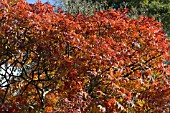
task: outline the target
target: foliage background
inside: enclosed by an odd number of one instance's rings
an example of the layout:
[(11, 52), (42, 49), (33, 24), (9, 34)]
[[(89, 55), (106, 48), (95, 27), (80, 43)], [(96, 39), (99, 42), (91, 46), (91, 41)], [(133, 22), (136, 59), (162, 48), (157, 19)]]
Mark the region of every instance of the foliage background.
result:
[[(113, 111), (126, 112), (132, 111), (137, 112), (169, 112), (170, 95), (169, 84), (170, 69), (169, 65), (164, 63), (169, 58), (168, 49), (169, 43), (162, 29), (162, 24), (151, 18), (140, 16), (136, 19), (126, 18), (127, 10), (117, 10), (111, 9), (107, 11), (103, 11), (100, 4), (97, 5), (84, 1), (84, 5), (90, 6), (93, 5), (92, 9), (101, 11), (89, 12), (89, 10), (82, 9), (82, 14), (78, 14), (82, 7), (74, 8), (70, 7), (73, 15), (70, 15), (67, 10), (59, 9), (54, 11), (52, 6), (47, 3), (43, 4), (40, 1), (35, 4), (27, 4), (24, 0), (20, 0), (16, 2), (10, 0), (2, 1), (0, 7), (0, 40), (0, 63), (1, 67), (0, 102), (2, 112), (24, 112), (77, 112), (81, 110), (83, 112), (109, 112)], [(103, 5), (102, 8), (108, 8)]]
[(168, 36), (170, 35), (170, 1), (168, 0), (132, 0), (125, 0), (121, 1), (117, 0), (64, 0), (63, 3), (65, 3), (60, 5), (64, 8), (64, 9), (70, 13), (74, 14), (80, 11), (80, 12), (90, 14), (92, 14), (94, 10), (103, 10), (103, 9), (107, 10), (111, 7), (115, 9), (122, 8), (127, 8), (129, 9), (129, 13), (128, 15), (129, 17), (137, 19), (139, 15), (142, 15), (150, 17), (154, 15), (155, 19), (164, 24), (164, 29)]

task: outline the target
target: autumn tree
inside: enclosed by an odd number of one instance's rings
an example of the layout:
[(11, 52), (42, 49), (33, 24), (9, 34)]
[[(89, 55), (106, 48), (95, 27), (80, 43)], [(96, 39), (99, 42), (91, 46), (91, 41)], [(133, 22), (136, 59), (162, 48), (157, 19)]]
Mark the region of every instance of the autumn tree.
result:
[(53, 12), (53, 7), (47, 3), (43, 4), (39, 1), (34, 4), (29, 4), (23, 0), (19, 0), (15, 2), (0, 1), (0, 78), (0, 112), (8, 112), (12, 113), (21, 112), (53, 112), (70, 113), (79, 111), (84, 112), (104, 112), (108, 113), (113, 112), (169, 112), (170, 96), (169, 84), (170, 80), (170, 65), (163, 63), (169, 59), (168, 48), (169, 42), (162, 29), (162, 24), (151, 18), (139, 16), (137, 20), (125, 17), (127, 10), (116, 10), (110, 9), (110, 11), (96, 11), (93, 16), (78, 14), (74, 16), (64, 12), (59, 8), (57, 12)]
[[(129, 10), (127, 17), (128, 15), (128, 17), (137, 19), (139, 15), (147, 16), (149, 17), (154, 16), (156, 20), (163, 23), (164, 27), (163, 25), (164, 30), (169, 37), (170, 37), (170, 16), (170, 1), (168, 0), (59, 0), (62, 1), (64, 3), (63, 8), (70, 13), (75, 14), (73, 13), (80, 12), (91, 14), (93, 14), (93, 11), (96, 10), (104, 9), (107, 10), (110, 8), (114, 8), (116, 10), (119, 8), (123, 9), (124, 8), (128, 8)], [(55, 1), (57, 0), (53, 0)]]

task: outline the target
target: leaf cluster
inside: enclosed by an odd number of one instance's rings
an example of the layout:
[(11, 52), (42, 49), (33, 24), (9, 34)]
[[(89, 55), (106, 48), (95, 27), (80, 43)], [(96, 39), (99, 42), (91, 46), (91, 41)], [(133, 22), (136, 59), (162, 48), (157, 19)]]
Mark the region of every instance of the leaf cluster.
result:
[(143, 1), (135, 0), (122, 0), (124, 1), (116, 0), (81, 0), (78, 0), (74, 1), (64, 1), (64, 5), (62, 7), (66, 9), (64, 10), (72, 14), (76, 14), (80, 12), (84, 14), (88, 14), (92, 15), (95, 9), (96, 10), (108, 10), (109, 8), (113, 8), (116, 10), (119, 8), (123, 9), (125, 8), (129, 8), (128, 17), (137, 19), (139, 15), (147, 16), (149, 17), (154, 16), (156, 20), (163, 23), (164, 26), (163, 27), (168, 36), (169, 34), (170, 36), (170, 24), (169, 20), (170, 16), (170, 4), (169, 0), (141, 0)]
[(11, 2), (1, 1), (0, 4), (0, 75), (0, 102), (1, 112), (72, 112), (113, 112), (128, 112), (132, 111), (137, 112), (160, 112), (169, 110), (169, 87), (170, 68), (168, 62), (165, 66), (164, 62), (170, 59), (169, 54), (169, 42), (162, 29), (162, 24), (151, 18), (139, 16), (137, 20), (126, 17), (127, 10), (117, 10), (111, 9), (108, 11), (95, 11), (93, 16), (78, 14), (73, 15), (66, 13), (61, 9), (53, 13), (54, 7), (47, 3), (43, 4), (39, 1), (34, 4), (29, 4), (23, 0), (19, 0), (16, 2)]

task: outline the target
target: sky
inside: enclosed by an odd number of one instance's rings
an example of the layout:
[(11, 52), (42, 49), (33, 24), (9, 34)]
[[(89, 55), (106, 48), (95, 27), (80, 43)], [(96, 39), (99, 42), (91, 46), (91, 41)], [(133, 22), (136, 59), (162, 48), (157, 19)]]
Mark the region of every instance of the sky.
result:
[[(41, 0), (42, 3), (49, 2), (49, 3), (53, 3), (53, 0)], [(25, 0), (29, 3), (36, 3), (38, 1), (36, 0)]]
[[(54, 1), (56, 1), (56, 0), (41, 0), (42, 4), (43, 3), (47, 2), (53, 5), (54, 5), (54, 3), (56, 7), (60, 7), (61, 3), (62, 2), (58, 2), (58, 0), (57, 1), (56, 4)], [(25, 1), (32, 4), (37, 2), (39, 0), (27, 0)]]

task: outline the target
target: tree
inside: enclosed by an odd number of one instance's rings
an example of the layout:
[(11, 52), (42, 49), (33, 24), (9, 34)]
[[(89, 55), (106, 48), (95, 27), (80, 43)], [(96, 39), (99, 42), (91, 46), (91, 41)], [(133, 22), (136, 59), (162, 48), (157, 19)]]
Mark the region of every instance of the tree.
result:
[[(131, 3), (129, 4), (131, 5), (127, 7), (130, 7), (131, 11), (130, 12), (130, 16), (134, 16), (132, 17), (136, 16), (137, 18), (137, 15), (141, 15), (141, 14), (149, 17), (154, 16), (156, 20), (157, 20), (163, 23), (164, 26), (163, 27), (165, 31), (168, 34), (166, 35), (170, 35), (170, 31), (169, 26), (170, 28), (170, 20), (169, 22), (170, 15), (169, 17), (170, 13), (170, 4), (169, 0), (149, 0), (151, 1), (146, 0), (145, 1), (137, 2), (133, 4)], [(128, 4), (128, 2), (126, 3)]]
[[(164, 26), (163, 27), (165, 31), (168, 36), (170, 35), (170, 15), (170, 4), (169, 0), (132, 0), (95, 0), (76, 0), (78, 2), (76, 3), (71, 0), (70, 1), (68, 5), (67, 2), (68, 2), (67, 0), (63, 2), (65, 3), (64, 7), (69, 13), (72, 12), (72, 14), (79, 11), (81, 12), (85, 12), (91, 14), (93, 14), (93, 11), (97, 9), (98, 10), (103, 9), (107, 10), (111, 7), (115, 9), (122, 8), (128, 8), (129, 10), (128, 15), (129, 17), (137, 19), (139, 15), (147, 16), (149, 17), (154, 16), (156, 20), (163, 23)], [(83, 4), (85, 3), (86, 5)], [(78, 6), (79, 8), (76, 7)], [(79, 9), (82, 8), (84, 9)], [(86, 8), (83, 8), (84, 7)], [(85, 10), (86, 9), (88, 10)]]
[(47, 3), (43, 4), (39, 1), (30, 5), (23, 0), (15, 2), (10, 2), (0, 1), (0, 67), (1, 71), (0, 74), (1, 78), (0, 87), (0, 102), (1, 112), (72, 112), (110, 112), (114, 111), (127, 112), (131, 111), (138, 112), (168, 112), (170, 100), (169, 96), (170, 94), (169, 86), (170, 66), (163, 63), (169, 59), (168, 48), (169, 43), (167, 38), (162, 30), (162, 24), (151, 18), (141, 16), (136, 20), (126, 17), (126, 10), (123, 11), (110, 9), (110, 11), (98, 11), (92, 16), (78, 14), (73, 16), (58, 9), (58, 12), (53, 12), (53, 7)]
[(138, 15), (144, 15), (149, 17), (153, 16), (158, 20), (163, 23), (164, 30), (165, 30), (168, 35), (170, 35), (170, 19), (169, 21), (170, 15), (169, 17), (170, 13), (170, 1), (168, 0), (145, 0), (141, 1), (137, 0), (126, 0), (122, 1), (112, 0), (113, 1), (108, 1), (108, 6), (117, 8), (124, 7), (129, 8), (130, 10), (129, 16), (132, 17), (136, 17), (137, 19)]
[(93, 15), (94, 13), (94, 11), (98, 11), (107, 9), (108, 6), (106, 1), (101, 2), (97, 2), (82, 0), (62, 0), (58, 1), (54, 0), (55, 2), (55, 4), (59, 4), (60, 2), (60, 5), (58, 6), (63, 7), (61, 8), (65, 10), (65, 12), (70, 13), (73, 15), (80, 13), (82, 13), (84, 15), (88, 14), (89, 15)]

